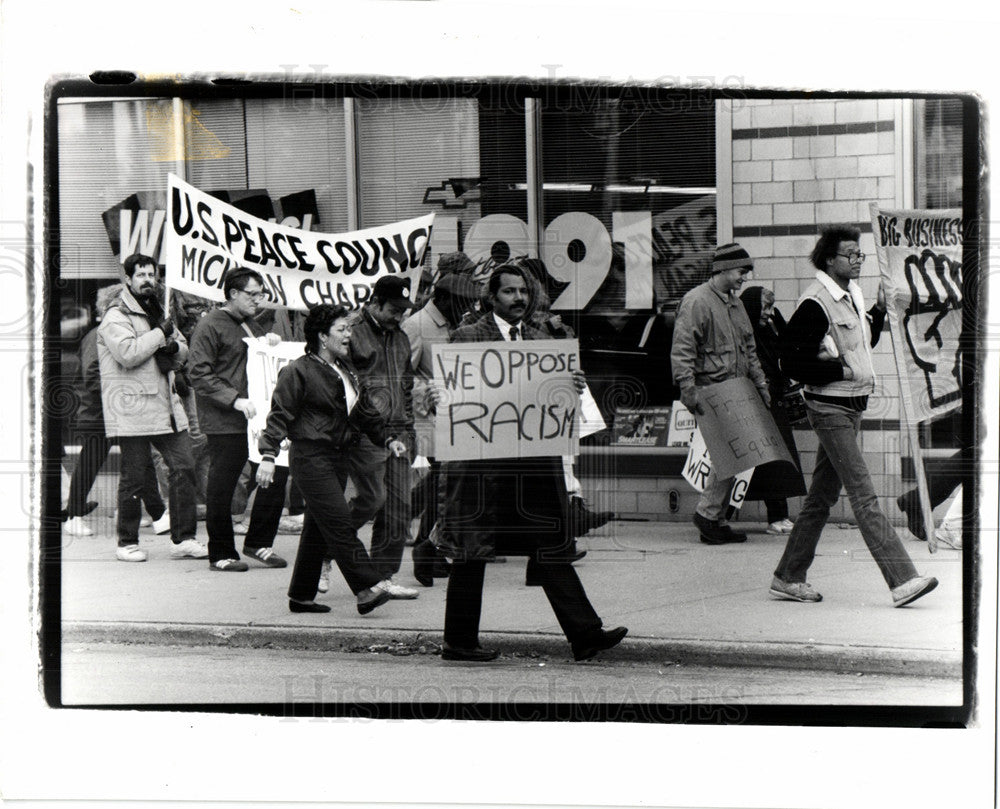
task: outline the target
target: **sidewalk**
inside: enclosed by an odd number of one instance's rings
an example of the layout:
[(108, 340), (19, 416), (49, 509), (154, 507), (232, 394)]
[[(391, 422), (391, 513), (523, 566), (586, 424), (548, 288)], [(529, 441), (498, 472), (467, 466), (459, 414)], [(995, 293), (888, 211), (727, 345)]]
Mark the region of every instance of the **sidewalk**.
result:
[[(578, 541), (589, 555), (575, 566), (605, 626), (627, 625), (629, 638), (604, 657), (664, 663), (765, 666), (960, 677), (962, 658), (962, 553), (943, 547), (932, 556), (924, 543), (908, 538), (906, 544), (920, 574), (939, 578), (937, 590), (907, 608), (893, 609), (889, 591), (856, 529), (827, 526), (809, 580), (825, 597), (819, 605), (774, 600), (766, 593), (786, 538), (765, 534), (762, 525), (742, 524), (750, 539), (743, 545), (707, 546), (699, 543), (694, 527), (683, 523), (614, 522)], [(142, 528), (140, 545), (150, 553), (148, 563), (117, 562), (111, 519), (88, 520), (96, 534), (85, 538), (64, 537), (62, 573), (63, 642), (120, 642), (323, 649), (441, 643), (446, 580), (436, 580), (434, 588), (421, 588), (413, 578), (408, 548), (398, 582), (421, 590), (416, 601), (392, 601), (365, 617), (357, 614), (353, 598), (335, 567), (329, 593), (317, 597), (334, 608), (327, 614), (290, 614), (285, 593), (292, 569), (270, 570), (251, 562), (250, 572), (226, 574), (210, 570), (206, 560), (170, 560), (169, 539)], [(571, 657), (542, 589), (524, 587), (525, 559), (512, 557), (507, 563), (488, 565), (481, 627), (483, 645), (511, 652)], [(293, 563), (298, 536), (278, 534), (274, 549)], [(206, 541), (204, 523), (199, 523), (199, 539)]]

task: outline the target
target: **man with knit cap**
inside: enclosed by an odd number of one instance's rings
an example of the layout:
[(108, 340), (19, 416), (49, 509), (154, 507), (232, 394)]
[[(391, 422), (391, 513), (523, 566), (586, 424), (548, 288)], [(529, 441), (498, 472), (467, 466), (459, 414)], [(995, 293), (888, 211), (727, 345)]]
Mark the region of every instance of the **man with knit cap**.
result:
[[(752, 326), (737, 293), (754, 266), (750, 256), (739, 244), (731, 243), (717, 248), (714, 252), (710, 279), (686, 293), (679, 306), (674, 327), (671, 360), (673, 377), (680, 390), (681, 401), (694, 416), (703, 414), (699, 388), (733, 378), (748, 377), (758, 389), (766, 404), (771, 404), (766, 379), (758, 360)], [(735, 531), (726, 523), (724, 517), (734, 479), (719, 477), (712, 468), (693, 517), (703, 543), (713, 545), (746, 541), (746, 534)]]

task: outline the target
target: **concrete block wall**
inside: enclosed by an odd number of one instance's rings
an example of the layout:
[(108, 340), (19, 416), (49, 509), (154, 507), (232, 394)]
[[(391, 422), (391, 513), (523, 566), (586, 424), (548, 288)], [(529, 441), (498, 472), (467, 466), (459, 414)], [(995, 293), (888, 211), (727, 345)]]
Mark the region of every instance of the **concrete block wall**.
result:
[[(900, 126), (898, 102), (890, 99), (748, 99), (733, 103), (720, 102), (718, 125), (730, 127), (732, 197), (720, 193), (719, 203), (731, 202), (731, 211), (720, 213), (720, 221), (732, 222), (732, 238), (746, 248), (756, 262), (752, 284), (767, 286), (775, 292), (777, 306), (788, 319), (816, 272), (808, 258), (823, 224), (849, 223), (861, 229), (860, 247), (867, 255), (860, 284), (869, 306), (875, 303), (879, 275), (868, 205), (873, 201), (884, 207), (903, 207), (902, 156), (897, 154), (897, 130)], [(896, 523), (900, 518), (894, 501), (905, 485), (900, 481), (900, 455), (909, 452), (907, 442), (900, 432), (899, 385), (888, 327), (873, 352), (877, 383), (863, 426), (861, 445), (885, 514)], [(815, 462), (816, 438), (810, 430), (794, 431), (807, 483)], [(844, 496), (831, 517), (853, 523), (853, 515)], [(745, 519), (764, 518), (763, 504), (747, 503), (742, 512)], [(802, 503), (797, 498), (789, 503), (793, 515)]]

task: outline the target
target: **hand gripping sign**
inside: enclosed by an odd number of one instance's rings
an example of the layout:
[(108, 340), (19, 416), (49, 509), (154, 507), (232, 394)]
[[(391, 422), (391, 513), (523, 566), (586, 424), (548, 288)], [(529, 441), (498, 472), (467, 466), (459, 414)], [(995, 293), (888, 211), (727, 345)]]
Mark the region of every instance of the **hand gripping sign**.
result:
[(525, 340), (514, 342), (507, 341), (439, 344), (432, 346), (435, 384), (439, 392), (436, 410), (434, 447), (436, 459), (443, 461), (573, 455), (578, 451), (580, 428), (580, 399), (573, 383), (572, 372), (580, 368), (577, 340)]

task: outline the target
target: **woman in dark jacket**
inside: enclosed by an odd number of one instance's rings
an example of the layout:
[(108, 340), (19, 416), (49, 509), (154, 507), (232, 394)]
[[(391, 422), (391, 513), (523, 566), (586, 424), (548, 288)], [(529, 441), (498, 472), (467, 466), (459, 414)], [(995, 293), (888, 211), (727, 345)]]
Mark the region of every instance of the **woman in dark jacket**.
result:
[(771, 401), (770, 411), (795, 463), (794, 467), (786, 461), (773, 461), (755, 468), (745, 499), (749, 501), (763, 499), (767, 510), (768, 534), (789, 534), (792, 528), (786, 498), (806, 495), (806, 489), (790, 423), (783, 398), (790, 385), (788, 378), (783, 375), (779, 366), (778, 343), (786, 322), (774, 305), (774, 293), (764, 287), (756, 286), (745, 289), (740, 297), (753, 328), (759, 361), (767, 379)]
[(306, 507), (303, 528), (288, 593), (291, 612), (328, 612), (331, 607), (314, 602), (325, 554), (334, 559), (357, 600), (358, 612), (365, 615), (392, 597), (356, 533), (344, 495), (348, 472), (347, 453), (363, 434), (398, 457), (406, 454), (406, 446), (388, 432), (384, 419), (372, 405), (348, 358), (351, 333), (350, 312), (344, 306), (322, 305), (311, 310), (305, 321), (305, 354), (281, 369), (278, 376), (265, 429), (257, 445), (262, 457), (257, 474), (258, 485), (266, 488), (274, 480), (275, 460), (284, 439), (290, 439), (290, 473), (302, 493)]

